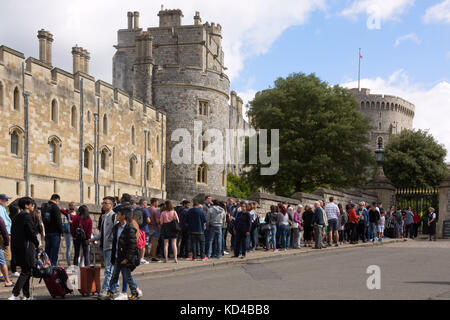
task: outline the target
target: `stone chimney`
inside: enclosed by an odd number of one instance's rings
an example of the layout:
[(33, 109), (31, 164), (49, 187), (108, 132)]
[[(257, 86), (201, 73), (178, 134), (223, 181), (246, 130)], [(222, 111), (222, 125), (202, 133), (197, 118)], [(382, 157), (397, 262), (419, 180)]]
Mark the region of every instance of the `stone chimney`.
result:
[(139, 12), (135, 11), (134, 14), (134, 29), (139, 29), (139, 16), (140, 16)]
[(181, 10), (179, 9), (175, 9), (177, 10), (162, 10), (157, 14), (160, 18), (160, 22), (159, 27), (172, 27), (181, 26), (181, 18), (184, 17)]
[(76, 46), (72, 48), (73, 62), (73, 72), (74, 74), (80, 71), (81, 71), (81, 63), (82, 55), (81, 48), (76, 45)]
[(82, 57), (84, 61), (83, 72), (87, 74), (89, 74), (89, 67), (90, 53), (85, 49), (83, 49), (82, 52), (83, 53)]
[(237, 108), (237, 103), (236, 98), (237, 100), (237, 95), (235, 91), (231, 91), (230, 95), (231, 99), (230, 99), (231, 101), (231, 105), (233, 108)]
[(39, 47), (39, 60), (42, 62), (51, 66), (52, 64), (52, 49), (53, 35), (48, 31), (44, 31), (46, 30), (42, 29), (38, 31)]
[(201, 20), (200, 13), (199, 11), (196, 11), (194, 18), (194, 23), (195, 25), (199, 25), (201, 24)]
[(129, 12), (127, 13), (128, 19), (128, 30), (132, 30), (133, 28), (133, 12)]

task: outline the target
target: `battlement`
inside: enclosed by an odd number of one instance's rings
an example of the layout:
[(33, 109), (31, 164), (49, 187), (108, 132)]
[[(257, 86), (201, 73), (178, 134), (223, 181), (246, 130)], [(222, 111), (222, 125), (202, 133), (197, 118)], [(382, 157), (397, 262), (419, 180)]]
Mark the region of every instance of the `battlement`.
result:
[(158, 13), (159, 19), (160, 17), (159, 23), (159, 27), (172, 27), (181, 26), (181, 20), (184, 16), (181, 10), (179, 9), (169, 10), (165, 9), (167, 10), (162, 10)]
[(211, 24), (208, 22), (207, 21), (204, 25), (206, 29), (208, 32), (209, 33), (213, 35), (222, 36), (222, 26), (219, 24), (216, 25), (214, 22), (211, 22)]

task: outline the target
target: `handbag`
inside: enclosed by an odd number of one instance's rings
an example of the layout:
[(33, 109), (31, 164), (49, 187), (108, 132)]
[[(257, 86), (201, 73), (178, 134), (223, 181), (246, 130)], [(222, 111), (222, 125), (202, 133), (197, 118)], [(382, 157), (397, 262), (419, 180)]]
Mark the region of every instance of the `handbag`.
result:
[(298, 223), (296, 222), (291, 222), (291, 224), (290, 224), (292, 229), (294, 229), (298, 228)]

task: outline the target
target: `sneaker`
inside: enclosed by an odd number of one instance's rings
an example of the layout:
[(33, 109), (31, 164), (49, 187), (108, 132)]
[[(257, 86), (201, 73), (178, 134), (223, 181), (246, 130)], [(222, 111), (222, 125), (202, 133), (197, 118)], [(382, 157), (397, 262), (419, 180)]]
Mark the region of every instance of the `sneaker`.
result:
[(98, 298), (100, 300), (113, 300), (113, 294), (109, 292), (107, 292), (107, 293), (103, 295), (99, 295)]
[(224, 251), (224, 255), (229, 255), (229, 252), (228, 251)]
[(277, 252), (278, 251), (275, 247), (273, 250), (273, 252)]
[(337, 243), (333, 246), (338, 247), (339, 245)]
[(138, 300), (139, 299), (139, 295), (137, 294), (133, 294), (127, 299), (130, 300)]
[(17, 297), (12, 294), (8, 299), (9, 300), (21, 300), (19, 296), (17, 296)]
[(142, 297), (143, 295), (143, 293), (141, 289), (137, 289), (138, 297)]
[(240, 259), (245, 259), (245, 256), (241, 256)]
[(27, 298), (28, 297), (23, 296), (22, 299), (23, 300), (34, 300), (32, 296), (31, 298), (31, 296)]
[(160, 260), (156, 258), (152, 258), (151, 262), (154, 263), (160, 262)]
[(196, 258), (192, 258), (191, 261), (197, 261), (197, 259)]
[(207, 261), (208, 259), (208, 257), (203, 258), (200, 260), (204, 261)]
[(116, 298), (115, 296), (114, 300), (128, 300), (128, 297), (126, 293), (120, 293)]
[(140, 264), (149, 264), (149, 262), (144, 259), (140, 259)]
[(266, 252), (270, 250), (269, 249), (265, 249)]
[(190, 260), (194, 258), (192, 256), (188, 256), (187, 260), (188, 258)]
[(12, 274), (11, 277), (13, 277), (18, 278), (20, 275), (20, 273), (16, 272)]

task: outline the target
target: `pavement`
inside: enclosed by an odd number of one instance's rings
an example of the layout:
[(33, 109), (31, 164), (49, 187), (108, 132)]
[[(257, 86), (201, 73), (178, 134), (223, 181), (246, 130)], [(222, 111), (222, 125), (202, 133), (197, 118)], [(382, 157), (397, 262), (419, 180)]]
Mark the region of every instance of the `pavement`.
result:
[[(220, 259), (210, 259), (206, 261), (196, 260), (198, 261), (191, 261), (182, 259), (178, 259), (178, 264), (171, 260), (167, 263), (160, 262), (158, 263), (150, 263), (146, 265), (141, 265), (133, 272), (134, 278), (139, 279), (153, 277), (163, 277), (203, 271), (210, 271), (238, 265), (254, 263), (254, 264), (277, 261), (281, 263), (287, 259), (304, 256), (333, 254), (365, 248), (365, 247), (376, 248), (395, 245), (400, 247), (417, 245), (420, 241), (399, 239), (383, 239), (383, 242), (367, 243), (360, 243), (355, 245), (345, 244), (335, 247), (328, 247), (321, 250), (312, 249), (310, 247), (298, 249), (289, 249), (286, 251), (276, 251), (278, 252), (259, 250), (247, 254), (246, 259), (232, 258), (231, 252)], [(43, 281), (40, 285), (35, 278), (33, 282), (35, 292), (45, 294), (45, 285)], [(9, 297), (12, 289), (0, 286), (0, 299)], [(82, 298), (77, 291), (69, 297)], [(103, 281), (103, 268), (101, 274), (101, 281)], [(18, 278), (12, 278), (14, 282)], [(434, 242), (435, 245), (441, 242)]]

